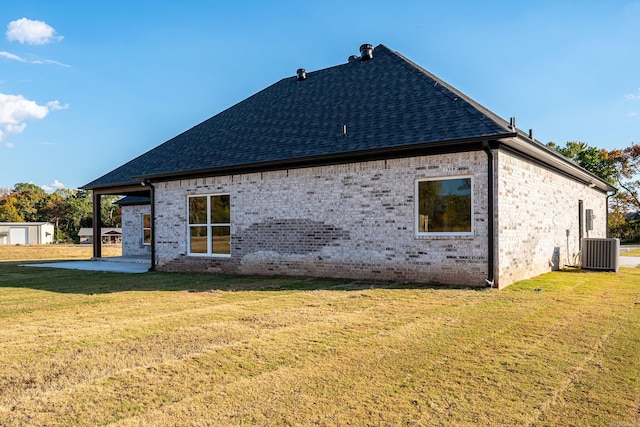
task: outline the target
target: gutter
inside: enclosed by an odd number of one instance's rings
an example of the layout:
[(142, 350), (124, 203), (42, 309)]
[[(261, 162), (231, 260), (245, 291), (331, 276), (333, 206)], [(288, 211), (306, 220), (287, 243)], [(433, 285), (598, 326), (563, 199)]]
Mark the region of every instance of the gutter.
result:
[(494, 156), (488, 141), (484, 141), (481, 145), (487, 156), (487, 202), (488, 210), (487, 214), (488, 218), (487, 223), (488, 256), (487, 271), (487, 277), (486, 281), (487, 287), (495, 287), (495, 264), (494, 253), (495, 247), (494, 224), (495, 217), (494, 206)]

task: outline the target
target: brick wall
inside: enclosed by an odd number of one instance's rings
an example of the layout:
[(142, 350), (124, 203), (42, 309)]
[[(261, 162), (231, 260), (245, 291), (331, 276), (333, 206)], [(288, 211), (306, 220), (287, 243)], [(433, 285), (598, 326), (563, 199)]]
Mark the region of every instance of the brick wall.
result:
[[(484, 286), (487, 275), (486, 153), (480, 152), (464, 153), (370, 162), (168, 182), (156, 184), (156, 248), (158, 269), (167, 270), (185, 270), (255, 274), (297, 275)], [(420, 178), (473, 175), (473, 236), (415, 237), (415, 181)], [(187, 256), (187, 195), (226, 193), (231, 194), (231, 258)]]
[[(534, 162), (505, 151), (500, 151), (496, 156), (498, 163), (498, 186), (496, 194), (499, 199), (497, 214), (497, 229), (499, 233), (497, 247), (499, 260), (498, 271), (499, 286), (503, 287), (520, 280), (551, 271), (554, 263), (554, 251), (560, 258), (560, 265), (572, 265), (579, 250), (579, 200), (583, 201), (584, 210), (593, 209), (595, 215), (593, 232), (584, 232), (584, 237), (606, 237), (606, 194), (554, 172)], [(568, 240), (566, 230), (570, 230)]]
[(150, 213), (150, 205), (130, 205), (128, 206), (122, 206), (122, 256), (133, 255), (150, 255), (151, 251), (150, 245), (142, 245), (142, 213)]
[[(158, 268), (169, 271), (192, 271), (313, 276), (484, 286), (487, 275), (487, 253), (486, 154), (482, 152), (464, 153), (421, 157), (158, 183), (156, 187), (157, 212), (156, 247)], [(573, 264), (578, 250), (578, 201), (582, 199), (584, 210), (593, 209), (596, 216), (590, 237), (604, 237), (606, 233), (606, 195), (511, 153), (496, 151), (496, 285), (504, 287), (516, 281), (550, 271), (556, 258), (555, 265)], [(418, 178), (460, 176), (473, 176), (473, 236), (415, 237), (415, 183)], [(226, 193), (231, 194), (231, 258), (187, 256), (187, 195)], [(567, 245), (566, 229), (570, 232)]]

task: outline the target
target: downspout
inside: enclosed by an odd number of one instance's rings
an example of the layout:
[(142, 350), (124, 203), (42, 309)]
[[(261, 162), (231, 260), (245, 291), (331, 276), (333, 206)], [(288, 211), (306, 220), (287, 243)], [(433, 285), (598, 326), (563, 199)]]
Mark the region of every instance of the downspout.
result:
[(609, 223), (609, 198), (614, 196), (618, 193), (618, 189), (614, 189), (613, 193), (612, 194), (608, 194), (606, 198), (606, 233), (605, 237), (609, 239), (610, 234)]
[(494, 157), (488, 141), (483, 141), (482, 145), (483, 149), (487, 155), (488, 162), (487, 165), (487, 210), (488, 224), (487, 222), (488, 252), (487, 278), (486, 281), (487, 287), (494, 287), (495, 279), (495, 269), (494, 250), (495, 246), (494, 227), (495, 214), (494, 209)]
[(151, 265), (148, 271), (155, 271), (156, 264), (155, 237), (155, 226), (156, 228), (155, 219), (155, 187), (150, 181), (146, 180), (143, 184), (150, 187), (150, 206), (151, 228)]

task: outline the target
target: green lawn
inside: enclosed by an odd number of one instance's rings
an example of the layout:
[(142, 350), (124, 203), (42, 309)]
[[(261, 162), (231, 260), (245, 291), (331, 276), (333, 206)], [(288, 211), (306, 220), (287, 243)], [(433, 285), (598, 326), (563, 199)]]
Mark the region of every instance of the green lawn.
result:
[(154, 273), (135, 275), (17, 267), (15, 263), (0, 263), (0, 426), (47, 425), (71, 426), (272, 425), (326, 426), (405, 425), (525, 425), (640, 425), (640, 269), (621, 268), (620, 273), (567, 271), (550, 273), (497, 291), (377, 284), (335, 280)]

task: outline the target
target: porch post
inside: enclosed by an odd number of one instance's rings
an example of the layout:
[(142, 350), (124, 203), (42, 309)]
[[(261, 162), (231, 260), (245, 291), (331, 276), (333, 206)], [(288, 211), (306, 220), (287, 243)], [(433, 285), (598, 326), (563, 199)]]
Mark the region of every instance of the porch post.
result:
[(101, 230), (102, 226), (101, 221), (101, 195), (95, 191), (93, 193), (93, 258), (101, 258)]

